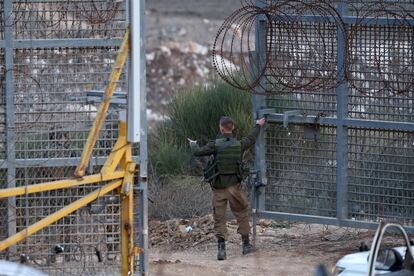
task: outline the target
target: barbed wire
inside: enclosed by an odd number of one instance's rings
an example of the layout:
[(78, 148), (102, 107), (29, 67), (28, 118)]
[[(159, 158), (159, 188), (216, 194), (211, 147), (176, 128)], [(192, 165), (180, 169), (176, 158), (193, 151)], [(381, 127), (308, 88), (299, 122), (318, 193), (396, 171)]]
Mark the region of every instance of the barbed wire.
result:
[[(219, 28), (213, 45), (212, 58), (213, 66), (221, 78), (236, 88), (259, 94), (269, 94), (299, 91), (304, 92), (329, 91), (346, 81), (351, 87), (362, 93), (387, 93), (391, 95), (406, 95), (414, 86), (414, 79), (410, 76), (414, 75), (414, 51), (410, 45), (413, 39), (414, 20), (414, 3), (401, 1), (349, 1), (345, 15), (339, 14), (336, 1), (307, 1), (303, 0), (287, 1), (264, 1), (242, 0), (242, 7), (230, 15)], [(343, 39), (345, 46), (344, 63), (338, 64), (338, 38)], [(348, 15), (353, 15), (354, 22), (344, 22)]]
[(96, 33), (98, 29), (109, 29), (102, 27), (124, 19), (116, 17), (124, 13), (125, 2), (117, 0), (104, 1), (100, 0), (78, 1), (73, 1), (69, 0), (41, 2), (30, 0), (13, 1), (12, 11), (8, 14), (4, 14), (3, 2), (0, 6), (0, 17), (2, 27), (13, 27), (17, 35), (26, 36), (28, 32), (32, 38), (47, 38), (62, 35), (65, 30), (73, 36), (79, 33), (80, 30), (92, 32)]
[(81, 11), (84, 18), (86, 18), (89, 23), (94, 24), (103, 24), (111, 21), (115, 18), (118, 13), (123, 1), (115, 0), (106, 1), (98, 0), (91, 0), (87, 1), (71, 1), (75, 7)]
[(413, 38), (414, 22), (414, 2), (410, 1), (370, 1), (354, 0), (349, 6), (349, 12), (355, 15), (356, 19), (356, 23), (349, 26), (348, 30), (347, 49), (347, 63), (346, 78), (351, 87), (361, 93), (370, 95), (379, 94), (386, 96), (396, 96), (403, 95), (407, 96), (414, 86), (414, 80), (412, 77), (414, 74), (414, 52), (411, 46)]

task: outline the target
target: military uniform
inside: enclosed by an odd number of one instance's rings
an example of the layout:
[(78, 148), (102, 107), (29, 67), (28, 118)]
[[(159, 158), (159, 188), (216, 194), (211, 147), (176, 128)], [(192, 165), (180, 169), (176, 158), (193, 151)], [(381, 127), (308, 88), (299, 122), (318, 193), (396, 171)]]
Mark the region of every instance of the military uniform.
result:
[[(211, 141), (204, 146), (200, 147), (195, 143), (191, 144), (192, 153), (196, 156), (200, 156), (216, 154), (216, 158), (218, 158), (218, 166), (222, 166), (217, 177), (212, 183), (213, 195), (213, 206), (214, 210), (213, 214), (215, 223), (214, 227), (217, 239), (227, 240), (226, 214), (227, 204), (228, 202), (231, 210), (237, 219), (238, 225), (238, 233), (244, 236), (248, 236), (250, 232), (249, 217), (249, 203), (240, 183), (240, 176), (235, 172), (236, 168), (234, 167), (237, 162), (241, 162), (243, 152), (253, 146), (260, 131), (260, 125), (255, 125), (247, 136), (227, 147), (222, 154), (217, 152), (220, 142), (226, 142), (233, 138), (233, 134), (222, 134), (215, 140)], [(226, 170), (230, 173), (220, 173), (220, 171), (226, 172)]]

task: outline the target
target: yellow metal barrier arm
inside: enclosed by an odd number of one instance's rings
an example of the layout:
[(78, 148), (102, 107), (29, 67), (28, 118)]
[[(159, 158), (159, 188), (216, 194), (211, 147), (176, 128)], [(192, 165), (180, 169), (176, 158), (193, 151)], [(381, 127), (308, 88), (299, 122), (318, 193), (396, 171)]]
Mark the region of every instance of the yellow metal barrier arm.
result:
[(86, 142), (84, 148), (79, 165), (78, 166), (75, 171), (75, 177), (83, 177), (85, 174), (85, 170), (89, 161), (92, 151), (94, 147), (100, 131), (105, 120), (106, 114), (110, 104), (112, 97), (126, 61), (127, 59), (130, 45), (129, 44), (129, 28), (127, 28), (122, 44), (118, 52), (118, 55), (112, 72), (109, 78), (109, 82), (106, 88), (104, 93), (103, 100), (100, 105), (97, 112), (96, 117), (90, 131)]
[(0, 198), (4, 198), (29, 194), (48, 191), (66, 188), (78, 186), (86, 184), (90, 184), (124, 178), (125, 171), (116, 171), (109, 174), (97, 174), (86, 176), (81, 179), (69, 179), (43, 183), (26, 186), (11, 188), (4, 189), (0, 189)]
[[(119, 126), (119, 136), (117, 141), (113, 147), (110, 154), (104, 164), (101, 170), (101, 174), (110, 174), (114, 172), (120, 164), (121, 161), (126, 158), (124, 154), (130, 154), (129, 161), (132, 161), (131, 144), (127, 140), (127, 123), (124, 121), (120, 121)], [(123, 166), (123, 170), (125, 170), (125, 166)]]
[(100, 196), (104, 195), (121, 186), (122, 184), (122, 180), (116, 180), (94, 191), (80, 199), (72, 203), (67, 206), (35, 223), (23, 230), (13, 235), (5, 240), (0, 242), (0, 252), (17, 243), (28, 237), (49, 225), (86, 205), (91, 202), (95, 200)]

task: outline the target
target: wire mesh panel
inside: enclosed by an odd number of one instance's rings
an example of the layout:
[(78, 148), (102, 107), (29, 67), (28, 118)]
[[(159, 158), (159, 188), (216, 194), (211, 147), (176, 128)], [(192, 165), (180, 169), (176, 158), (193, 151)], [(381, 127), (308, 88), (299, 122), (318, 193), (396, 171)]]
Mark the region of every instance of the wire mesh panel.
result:
[[(6, 156), (6, 132), (5, 134), (6, 126), (6, 105), (5, 84), (5, 76), (6, 70), (4, 66), (0, 66), (0, 160), (4, 160)], [(0, 64), (4, 64), (4, 50), (0, 48)]]
[(332, 2), (305, 0), (288, 1), (257, 1), (263, 8), (254, 10), (256, 16), (260, 13), (262, 23), (257, 25), (256, 41), (259, 64), (253, 64), (255, 70), (264, 72), (254, 84), (252, 91), (264, 96), (256, 96), (254, 110), (258, 114), (267, 114), (271, 124), (265, 129), (264, 140), (259, 140), (258, 154), (266, 162), (256, 162), (256, 166), (266, 177), (264, 193), (258, 193), (258, 198), (266, 203), (262, 214), (278, 218), (299, 219), (347, 225), (372, 225), (382, 219), (396, 220), (406, 226), (413, 227), (414, 181), (413, 169), (414, 127), (413, 107), (414, 93), (414, 5), (412, 1), (353, 0)]
[(412, 46), (414, 42), (413, 26), (368, 26), (354, 25), (350, 27), (351, 36), (349, 41), (351, 54), (349, 60), (349, 74), (350, 91), (349, 104), (348, 108), (350, 117), (362, 119), (395, 121), (410, 122), (414, 121), (413, 103), (414, 91), (414, 50)]
[[(117, 52), (116, 48), (110, 48), (92, 48), (24, 49), (15, 51), (15, 68), (14, 72), (15, 84), (15, 91), (14, 95), (16, 123), (16, 157), (20, 159), (37, 158), (56, 158), (79, 157), (97, 109), (97, 104), (89, 101), (86, 93), (93, 90), (103, 91), (113, 65)], [(107, 155), (117, 136), (117, 126), (118, 118), (115, 111), (113, 115), (108, 117), (105, 128), (102, 132), (95, 151), (95, 155), (103, 156)], [(124, 81), (120, 81), (117, 89), (125, 91)]]
[[(320, 14), (316, 14), (323, 18), (321, 22), (306, 22), (294, 21), (288, 16), (279, 11), (272, 24), (266, 26), (267, 40), (266, 39), (269, 61), (265, 73), (265, 80), (267, 88), (273, 92), (266, 98), (268, 107), (274, 107), (279, 114), (289, 110), (299, 110), (303, 113), (315, 115), (322, 112), (326, 115), (334, 115), (336, 111), (336, 99), (335, 94), (337, 67), (337, 25), (331, 22), (323, 22), (324, 16)], [(278, 21), (278, 17), (282, 17), (283, 21)], [(309, 14), (317, 11), (309, 10)]]
[(267, 174), (268, 182), (272, 184), (266, 187), (266, 209), (272, 211), (325, 216), (334, 216), (336, 212), (336, 169), (335, 128), (324, 128), (314, 131), (313, 135), (309, 137), (304, 137), (303, 127), (299, 126), (290, 126), (285, 130), (281, 125), (271, 124), (266, 130), (266, 154)]
[[(5, 132), (6, 126), (6, 119), (5, 96), (5, 68), (0, 65), (0, 159), (3, 160), (0, 165), (3, 168), (6, 166), (6, 162), (4, 162), (6, 155), (6, 136)], [(8, 204), (7, 200), (0, 200), (0, 221), (4, 222), (8, 222)], [(7, 170), (3, 169), (0, 169), (0, 189), (7, 188)], [(6, 238), (8, 234), (7, 227), (0, 227), (0, 239)], [(4, 64), (4, 50), (0, 48), (0, 64)], [(4, 257), (4, 254), (0, 253), (0, 258)], [(0, 5), (0, 15), (1, 13), (2, 3)], [(2, 34), (1, 27), (0, 29), (0, 37)]]
[(28, 0), (13, 1), (14, 35), (16, 39), (26, 39), (30, 38), (37, 39), (87, 38), (89, 39), (122, 37), (125, 29), (125, 2), (113, 0), (92, 0), (88, 1), (82, 0), (69, 1), (65, 0), (38, 0), (34, 1)]
[(5, 23), (4, 16), (4, 4), (2, 0), (0, 3), (0, 41), (3, 40), (4, 40), (4, 27)]
[[(6, 225), (9, 220), (8, 212), (9, 208), (7, 199), (0, 199), (0, 219), (2, 223), (3, 227), (0, 227), (0, 239), (6, 239), (8, 235), (8, 228), (3, 226)], [(1, 169), (3, 170), (0, 170), (0, 189), (7, 188), (7, 172), (5, 169)], [(0, 258), (3, 259), (7, 256), (7, 252), (1, 252), (0, 254)], [(12, 219), (16, 219), (14, 218), (9, 218)]]
[[(20, 257), (24, 256), (29, 262), (53, 275), (95, 275), (99, 273), (119, 271), (119, 236), (120, 232), (119, 225), (119, 197), (112, 194), (108, 194), (79, 210), (69, 215), (31, 236), (18, 245), (17, 252)], [(17, 198), (17, 231), (23, 230), (27, 226), (64, 207), (100, 187), (103, 183), (54, 191), (38, 193)], [(61, 167), (55, 168), (34, 167), (30, 168), (18, 169), (16, 182), (18, 186), (22, 186), (65, 178), (73, 172), (74, 167)]]
[(413, 225), (414, 221), (414, 188), (413, 184), (414, 176), (414, 137), (412, 133), (393, 131), (387, 131), (364, 129), (349, 129), (348, 153), (349, 163), (349, 210), (350, 218), (361, 220), (377, 221), (382, 218), (389, 219), (395, 219), (406, 225)]
[(267, 40), (270, 58), (267, 70), (269, 77), (273, 78), (279, 88), (285, 91), (300, 90), (307, 92), (328, 89), (329, 83), (332, 88), (336, 86), (337, 46), (337, 26), (332, 23), (296, 22), (274, 21), (270, 28)]
[[(5, 0), (0, 2), (0, 156), (2, 162), (0, 172), (0, 188), (28, 185), (72, 177), (97, 110), (109, 76), (113, 68), (126, 27), (126, 1), (80, 0), (73, 1), (61, 0)], [(51, 275), (115, 275), (119, 273), (120, 255), (120, 221), (119, 198), (113, 193), (109, 193), (77, 211), (61, 219), (18, 244), (7, 253), (11, 260), (24, 261), (45, 271)], [(0, 217), (4, 223), (0, 228), (0, 240), (19, 231), (88, 194), (106, 183), (98, 183), (92, 185), (20, 196), (14, 201), (0, 200)], [(118, 136), (118, 112), (126, 106), (115, 105), (110, 108), (92, 155), (91, 164), (88, 169), (88, 173), (98, 173)], [(127, 74), (123, 73), (117, 84), (117, 92), (126, 92)], [(15, 223), (15, 229), (9, 229)]]

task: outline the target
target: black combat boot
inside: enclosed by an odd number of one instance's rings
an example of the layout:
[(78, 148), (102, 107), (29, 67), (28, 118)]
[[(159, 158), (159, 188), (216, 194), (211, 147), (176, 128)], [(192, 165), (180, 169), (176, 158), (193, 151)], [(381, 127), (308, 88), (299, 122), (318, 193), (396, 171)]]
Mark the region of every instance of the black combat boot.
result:
[(249, 235), (242, 235), (242, 254), (245, 255), (254, 252), (254, 247), (250, 244)]
[(219, 238), (218, 241), (218, 250), (217, 259), (220, 260), (226, 260), (226, 253), (225, 240), (223, 238)]

